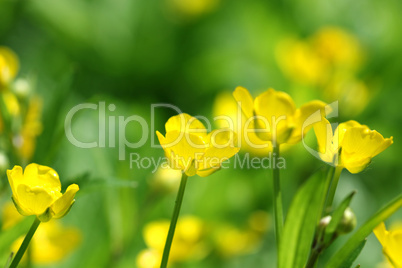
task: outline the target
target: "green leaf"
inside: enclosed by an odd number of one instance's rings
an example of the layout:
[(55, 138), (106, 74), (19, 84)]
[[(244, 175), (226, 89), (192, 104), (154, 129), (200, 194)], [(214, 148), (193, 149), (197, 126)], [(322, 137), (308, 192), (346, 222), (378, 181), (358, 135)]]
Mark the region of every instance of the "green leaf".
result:
[(25, 217), (25, 218), (9, 229), (5, 230), (0, 233), (0, 254), (3, 254), (10, 250), (11, 244), (15, 241), (20, 237), (25, 235), (29, 229), (31, 224), (32, 224), (32, 217)]
[[(350, 253), (350, 254), (342, 263), (339, 267), (340, 268), (349, 268), (351, 267), (353, 263), (359, 255), (364, 247), (367, 241), (367, 239), (364, 239), (354, 251)], [(358, 267), (360, 266), (359, 264)]]
[(342, 264), (353, 255), (362, 243), (366, 238), (371, 233), (373, 229), (399, 209), (402, 205), (402, 194), (390, 202), (367, 221), (364, 225), (360, 227), (337, 253), (331, 258), (326, 267), (331, 268), (337, 268), (342, 267)]
[(352, 193), (347, 196), (333, 213), (332, 216), (330, 223), (328, 225), (325, 230), (325, 237), (326, 241), (331, 239), (331, 235), (335, 232), (338, 225), (342, 219), (345, 211), (348, 206), (349, 206), (352, 199), (356, 192), (354, 190)]
[(318, 219), (321, 215), (322, 210), (325, 200), (325, 176), (323, 171), (319, 171), (312, 176), (298, 191), (295, 196), (289, 209), (288, 215), (285, 224), (279, 252), (278, 268), (303, 268), (308, 258), (315, 232), (316, 226)]

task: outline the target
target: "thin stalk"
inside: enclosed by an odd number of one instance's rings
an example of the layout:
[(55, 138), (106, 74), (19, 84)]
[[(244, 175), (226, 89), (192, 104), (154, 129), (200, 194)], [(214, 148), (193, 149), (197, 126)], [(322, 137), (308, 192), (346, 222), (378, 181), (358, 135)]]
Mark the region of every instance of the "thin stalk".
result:
[(182, 203), (186, 185), (188, 176), (183, 172), (179, 189), (176, 199), (174, 210), (169, 229), (168, 234), (166, 241), (162, 258), (161, 266), (160, 267), (162, 268), (166, 268), (167, 267), (170, 251), (174, 235), (177, 222), (179, 216)]
[(336, 191), (340, 177), (341, 173), (343, 168), (341, 167), (334, 167), (336, 168), (332, 168), (333, 175), (332, 178), (332, 182), (328, 191), (325, 209), (327, 210), (328, 209), (332, 207), (333, 202)]
[(281, 238), (283, 227), (283, 212), (282, 195), (280, 183), (280, 171), (278, 167), (277, 166), (278, 159), (280, 154), (279, 144), (277, 144), (277, 145), (273, 147), (273, 181), (274, 201), (273, 199), (274, 206), (275, 228), (275, 229), (277, 248), (279, 252), (279, 246)]
[(35, 218), (35, 220), (32, 225), (24, 239), (20, 247), (11, 264), (9, 268), (15, 268), (17, 267), (25, 252), (30, 242), (40, 223), (41, 223), (39, 219), (37, 218)]

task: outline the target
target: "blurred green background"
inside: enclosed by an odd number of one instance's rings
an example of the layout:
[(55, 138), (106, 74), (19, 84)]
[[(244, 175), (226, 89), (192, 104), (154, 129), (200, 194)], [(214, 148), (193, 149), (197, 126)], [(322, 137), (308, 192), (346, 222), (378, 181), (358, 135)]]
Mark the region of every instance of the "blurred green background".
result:
[[(175, 183), (172, 190), (165, 189), (150, 169), (130, 168), (129, 153), (138, 153), (142, 156), (161, 157), (164, 150), (150, 147), (150, 138), (156, 135), (149, 131), (147, 144), (137, 149), (126, 149), (126, 160), (118, 161), (118, 148), (79, 149), (70, 143), (64, 134), (64, 121), (69, 110), (79, 103), (104, 103), (117, 105), (115, 111), (107, 111), (109, 117), (138, 115), (151, 122), (151, 103), (170, 103), (193, 115), (204, 115), (211, 120), (218, 105), (215, 98), (223, 92), (232, 92), (239, 84), (249, 89), (255, 96), (270, 87), (290, 93), (298, 107), (306, 101), (319, 98), (328, 102), (339, 100), (339, 117), (332, 121), (356, 120), (389, 137), (394, 136), (394, 144), (375, 159), (364, 172), (353, 176), (344, 170), (336, 197), (338, 201), (355, 189), (359, 192), (351, 204), (360, 224), (385, 203), (402, 191), (400, 151), (402, 146), (399, 142), (402, 120), (400, 110), (402, 74), (402, 2), (398, 0), (370, 1), (364, 0), (350, 1), (288, 0), (284, 1), (236, 0), (161, 0), (152, 1), (120, 0), (40, 0), (22, 1), (0, 0), (0, 45), (9, 47), (19, 56), (21, 68), (18, 77), (27, 79), (44, 102), (42, 116), (43, 130), (37, 141), (33, 162), (53, 167), (60, 175), (64, 187), (75, 181), (81, 188), (71, 213), (61, 220), (62, 224), (80, 230), (82, 238), (74, 250), (58, 262), (34, 267), (137, 267), (137, 255), (147, 247), (143, 237), (143, 229), (149, 222), (170, 219), (175, 199)], [(276, 260), (272, 223), (265, 229), (253, 232), (254, 237), (243, 240), (252, 245), (226, 254), (215, 238), (215, 233), (232, 228), (241, 232), (252, 229), (252, 216), (259, 211), (272, 212), (271, 175), (269, 170), (253, 170), (225, 169), (207, 178), (194, 177), (189, 180), (181, 215), (193, 215), (203, 222), (202, 240), (206, 248), (200, 256), (176, 262), (172, 267), (274, 267)], [(282, 65), (288, 56), (291, 66), (310, 68), (313, 60), (307, 52), (299, 57), (307, 59), (296, 62), (283, 40), (298, 40), (308, 47), (322, 27), (336, 27), (357, 41), (360, 58), (357, 67), (346, 68), (330, 66), (324, 82), (299, 79)], [(285, 205), (287, 209), (298, 186), (323, 163), (306, 152), (301, 143), (285, 151), (287, 169), (282, 172)], [(86, 110), (75, 115), (72, 127), (77, 138), (89, 142), (98, 139), (98, 111)], [(372, 234), (357, 261), (364, 267), (375, 267), (384, 260), (379, 243)], [(175, 113), (167, 109), (156, 109), (154, 130), (164, 131), (164, 122)], [(142, 128), (133, 122), (127, 125), (126, 136), (130, 142), (140, 141)], [(345, 235), (322, 256), (320, 268), (345, 239)], [(338, 77), (347, 77), (347, 85), (334, 93), (329, 92)], [(2, 176), (3, 188), (3, 203), (11, 197), (4, 172)], [(392, 224), (402, 219), (402, 213), (398, 212), (387, 223)], [(348, 49), (334, 41), (335, 50), (344, 51)], [(241, 236), (228, 244), (242, 243)]]

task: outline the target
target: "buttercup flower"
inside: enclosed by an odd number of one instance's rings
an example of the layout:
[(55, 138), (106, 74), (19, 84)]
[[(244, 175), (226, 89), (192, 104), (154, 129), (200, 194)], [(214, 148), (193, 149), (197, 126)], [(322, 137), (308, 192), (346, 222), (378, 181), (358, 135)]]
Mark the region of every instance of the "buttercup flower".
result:
[(251, 124), (245, 128), (246, 126), (247, 119), (243, 113), (239, 109), (236, 101), (233, 96), (230, 92), (223, 92), (217, 96), (214, 105), (213, 112), (216, 124), (220, 128), (228, 128), (234, 131), (238, 139), (241, 144), (241, 150), (252, 154), (258, 156), (267, 156), (272, 150), (272, 146), (258, 138), (257, 134), (253, 130)]
[(0, 47), (0, 89), (1, 89), (6, 86), (13, 80), (17, 73), (19, 68), (19, 63), (18, 58), (14, 52), (8, 48), (6, 47)]
[(398, 228), (394, 230), (387, 231), (384, 223), (379, 224), (373, 231), (379, 241), (383, 247), (383, 251), (386, 256), (391, 263), (395, 268), (402, 268), (402, 228)]
[(237, 87), (233, 94), (235, 98), (241, 106), (243, 112), (248, 119), (255, 124), (255, 130), (259, 138), (264, 141), (271, 141), (275, 144), (281, 144), (286, 143), (293, 144), (299, 142), (304, 134), (312, 127), (310, 125), (303, 126), (308, 117), (317, 112), (323, 115), (326, 104), (317, 100), (309, 102), (297, 109), (291, 97), (286, 93), (270, 89), (261, 94), (254, 100), (246, 88), (241, 87)]
[(380, 153), (390, 146), (393, 142), (393, 137), (388, 138), (384, 138), (381, 134), (374, 130), (370, 130), (367, 126), (359, 124), (358, 122), (351, 120), (341, 124), (337, 128), (333, 134), (330, 122), (323, 117), (322, 120), (314, 125), (314, 129), (317, 139), (319, 150), (319, 155), (322, 160), (342, 168), (348, 169), (352, 173), (359, 173), (369, 165), (372, 158)]
[(169, 165), (174, 169), (178, 169), (184, 171), (188, 176), (192, 176), (196, 174), (203, 177), (207, 176), (218, 170), (221, 166), (222, 162), (228, 159), (237, 153), (240, 149), (234, 146), (235, 140), (235, 134), (229, 129), (214, 130), (208, 134), (206, 129), (202, 123), (197, 119), (184, 113), (179, 115), (171, 117), (167, 122), (165, 126), (166, 130), (166, 136), (163, 136), (158, 130), (156, 133), (160, 143), (164, 150), (166, 156), (169, 160)]
[(12, 198), (17, 209), (23, 216), (36, 215), (39, 220), (43, 222), (49, 221), (52, 217), (56, 218), (60, 218), (66, 215), (75, 201), (74, 196), (79, 189), (78, 185), (74, 184), (70, 185), (64, 194), (61, 193), (61, 186), (59, 177), (56, 171), (49, 167), (36, 164), (30, 164), (23, 170), (21, 166), (16, 166), (11, 170), (7, 170), (8, 179), (13, 193)]

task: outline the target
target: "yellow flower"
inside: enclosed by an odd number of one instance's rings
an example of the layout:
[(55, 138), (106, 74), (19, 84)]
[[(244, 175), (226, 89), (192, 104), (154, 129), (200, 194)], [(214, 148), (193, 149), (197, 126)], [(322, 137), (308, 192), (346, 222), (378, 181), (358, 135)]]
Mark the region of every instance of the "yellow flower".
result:
[(141, 251), (138, 255), (136, 259), (136, 263), (138, 268), (159, 268), (161, 263), (162, 257), (162, 255), (160, 251), (152, 249), (146, 249)]
[(254, 131), (252, 131), (252, 126), (250, 123), (246, 131), (245, 126), (247, 119), (238, 107), (237, 103), (234, 99), (232, 94), (228, 92), (223, 92), (217, 96), (214, 105), (213, 112), (217, 126), (220, 128), (228, 128), (234, 131), (240, 142), (242, 151), (249, 152), (254, 155), (259, 156), (267, 156), (272, 150), (272, 145), (260, 140)]
[[(191, 216), (184, 216), (178, 220), (177, 226), (170, 253), (169, 262), (178, 262), (203, 258), (208, 252), (208, 248), (204, 241), (204, 234), (205, 230), (204, 223), (198, 218)], [(146, 225), (143, 231), (143, 234), (146, 245), (151, 249), (156, 251), (162, 254), (164, 247), (166, 238), (169, 228), (170, 221), (165, 220), (151, 222)]]
[(276, 50), (276, 58), (283, 73), (294, 80), (301, 83), (314, 85), (323, 83), (327, 78), (329, 74), (329, 67), (326, 61), (317, 54), (308, 42), (299, 40), (287, 39), (280, 42)]
[(326, 105), (323, 101), (311, 101), (296, 109), (294, 102), (290, 96), (286, 93), (270, 89), (261, 94), (254, 100), (246, 88), (241, 87), (237, 87), (233, 94), (239, 104), (243, 112), (248, 119), (255, 124), (255, 130), (259, 138), (264, 141), (271, 141), (276, 145), (286, 143), (293, 144), (299, 142), (311, 127), (307, 119), (312, 115), (318, 112), (322, 116)]
[(373, 231), (379, 241), (383, 247), (383, 251), (386, 256), (395, 268), (402, 268), (402, 228), (400, 227), (394, 230), (387, 231), (384, 223), (379, 224)]
[(16, 166), (11, 170), (7, 170), (7, 175), (13, 194), (12, 198), (17, 209), (23, 216), (35, 215), (43, 222), (49, 221), (52, 217), (56, 218), (60, 218), (66, 215), (75, 201), (74, 196), (79, 189), (78, 185), (74, 184), (70, 185), (64, 194), (61, 193), (61, 186), (59, 177), (56, 171), (49, 167), (36, 164), (29, 164), (23, 172), (22, 167)]
[(19, 143), (16, 144), (19, 154), (24, 160), (28, 161), (32, 158), (36, 145), (36, 138), (42, 131), (42, 124), (40, 120), (42, 107), (42, 100), (36, 97), (31, 99), (29, 105), (22, 128), (19, 138)]
[(19, 63), (17, 55), (16, 55), (13, 51), (6, 47), (0, 47), (0, 89), (4, 88), (6, 86), (13, 80), (17, 73), (19, 68)]
[[(68, 255), (73, 249), (77, 247), (81, 240), (81, 233), (77, 229), (70, 227), (65, 227), (56, 221), (51, 221), (41, 224), (41, 225), (36, 232), (30, 244), (31, 252), (31, 256), (33, 263), (41, 265), (44, 264), (48, 264), (60, 261)], [(22, 220), (22, 217), (11, 202), (4, 205), (2, 218), (3, 222), (2, 229), (7, 230)], [(13, 243), (11, 247), (12, 251), (16, 252), (19, 248), (23, 240), (23, 236)]]
[(344, 30), (340, 28), (334, 27), (324, 27), (312, 36), (312, 40), (311, 42), (314, 49), (319, 56), (329, 62), (330, 64), (335, 65), (339, 68), (349, 69), (353, 70), (359, 67), (363, 59), (363, 51), (359, 42), (357, 38)]
[(151, 178), (150, 183), (153, 189), (157, 190), (155, 191), (170, 192), (176, 191), (179, 187), (181, 178), (181, 171), (179, 170), (173, 169), (169, 167), (164, 167), (162, 166), (158, 168), (153, 177)]
[(228, 258), (229, 257), (248, 254), (254, 250), (258, 247), (261, 241), (260, 237), (255, 232), (248, 230), (242, 230), (236, 227), (226, 224), (218, 228), (215, 234), (214, 241), (216, 244), (217, 249), (221, 255)]
[(352, 173), (359, 173), (369, 165), (372, 158), (380, 153), (390, 146), (393, 142), (393, 137), (388, 138), (384, 138), (381, 134), (374, 130), (370, 130), (367, 126), (359, 124), (358, 122), (352, 120), (341, 124), (337, 127), (334, 133), (332, 133), (332, 128), (330, 123), (324, 118), (319, 123), (314, 124), (314, 129), (317, 139), (319, 150), (319, 155), (322, 160), (328, 163), (334, 164), (336, 166), (348, 169)]
[(203, 177), (207, 176), (218, 170), (221, 166), (223, 161), (227, 160), (238, 152), (240, 149), (234, 146), (235, 140), (235, 134), (229, 129), (225, 129), (215, 130), (207, 134), (207, 130), (201, 122), (196, 118), (184, 113), (179, 115), (171, 117), (167, 122), (165, 126), (166, 130), (166, 136), (163, 136), (158, 130), (156, 133), (161, 144), (169, 161), (170, 166), (174, 169), (178, 169), (184, 171), (188, 176), (192, 176), (196, 174)]

